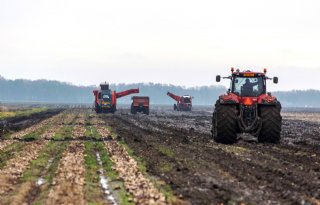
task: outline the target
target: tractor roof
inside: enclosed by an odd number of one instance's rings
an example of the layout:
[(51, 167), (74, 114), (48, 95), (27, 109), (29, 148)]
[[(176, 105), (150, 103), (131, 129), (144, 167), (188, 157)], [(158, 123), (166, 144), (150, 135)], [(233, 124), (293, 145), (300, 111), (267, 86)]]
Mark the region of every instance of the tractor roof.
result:
[(232, 71), (232, 75), (244, 77), (256, 77), (265, 76), (266, 71), (264, 72), (255, 72), (250, 70), (240, 71), (238, 68), (237, 71), (233, 72)]

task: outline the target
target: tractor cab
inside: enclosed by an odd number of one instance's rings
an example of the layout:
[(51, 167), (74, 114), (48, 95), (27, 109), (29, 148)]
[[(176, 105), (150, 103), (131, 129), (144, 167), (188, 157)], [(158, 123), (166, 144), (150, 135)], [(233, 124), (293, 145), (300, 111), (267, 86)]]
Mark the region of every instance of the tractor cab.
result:
[(109, 87), (109, 84), (107, 83), (101, 83), (100, 86), (100, 92), (98, 94), (98, 98), (101, 104), (101, 107), (104, 108), (110, 108), (112, 105), (112, 92)]
[(266, 93), (266, 78), (264, 73), (254, 73), (250, 71), (246, 71), (244, 72), (236, 72), (232, 74), (231, 81), (231, 89), (230, 87), (231, 92), (239, 96), (246, 97), (256, 97)]
[(185, 95), (181, 97), (181, 102), (187, 104), (191, 104), (191, 101), (192, 97), (188, 95)]

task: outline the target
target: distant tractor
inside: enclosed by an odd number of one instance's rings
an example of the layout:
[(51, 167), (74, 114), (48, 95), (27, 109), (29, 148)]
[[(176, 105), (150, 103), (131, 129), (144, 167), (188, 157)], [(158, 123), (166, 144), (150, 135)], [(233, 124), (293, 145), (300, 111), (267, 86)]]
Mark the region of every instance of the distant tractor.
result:
[(116, 110), (117, 99), (134, 93), (139, 93), (139, 89), (132, 89), (117, 93), (116, 91), (113, 91), (109, 89), (109, 84), (107, 83), (102, 83), (101, 85), (100, 83), (100, 88), (99, 90), (95, 90), (93, 91), (95, 98), (94, 105), (94, 109), (96, 112), (97, 113), (114, 113)]
[(150, 102), (149, 97), (143, 96), (134, 96), (132, 97), (131, 112), (133, 114), (137, 114), (137, 112), (141, 112), (148, 115), (149, 113), (149, 106)]
[(177, 111), (191, 111), (192, 109), (192, 99), (193, 97), (189, 95), (178, 96), (172, 93), (168, 92), (167, 93), (168, 97), (169, 96), (177, 102), (178, 103), (174, 104), (174, 110)]
[[(231, 79), (231, 86), (227, 93), (220, 96), (215, 105), (212, 121), (212, 132), (213, 138), (217, 143), (231, 144), (236, 143), (238, 139), (237, 136), (238, 133), (247, 133), (251, 134), (257, 138), (259, 142), (276, 143), (280, 143), (282, 122), (281, 111), (281, 105), (279, 101), (266, 90), (266, 81), (273, 79), (266, 77), (267, 69), (264, 69), (264, 72), (253, 72), (248, 70), (241, 72), (238, 68), (235, 72), (231, 67), (231, 75), (223, 79)], [(278, 78), (274, 76), (273, 81), (276, 85), (278, 82)], [(216, 81), (220, 83), (221, 76), (216, 76)]]

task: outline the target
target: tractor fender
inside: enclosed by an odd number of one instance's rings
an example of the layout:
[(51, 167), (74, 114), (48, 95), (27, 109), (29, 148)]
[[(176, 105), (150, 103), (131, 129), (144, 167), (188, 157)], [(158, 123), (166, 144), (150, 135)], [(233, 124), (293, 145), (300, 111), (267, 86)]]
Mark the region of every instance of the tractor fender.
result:
[(238, 96), (232, 93), (228, 93), (230, 94), (227, 94), (219, 96), (219, 98), (220, 104), (239, 104), (239, 100)]
[(278, 102), (277, 98), (271, 95), (267, 94), (264, 94), (258, 97), (258, 102), (259, 104), (270, 105), (274, 105), (278, 103)]

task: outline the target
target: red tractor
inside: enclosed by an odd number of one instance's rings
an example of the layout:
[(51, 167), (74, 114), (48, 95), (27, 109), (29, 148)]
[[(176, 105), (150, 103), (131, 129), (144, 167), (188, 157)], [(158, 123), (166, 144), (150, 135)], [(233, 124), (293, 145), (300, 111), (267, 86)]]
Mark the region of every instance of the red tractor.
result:
[(143, 112), (145, 114), (149, 115), (149, 106), (150, 102), (149, 97), (143, 96), (134, 96), (132, 97), (131, 112), (132, 114), (136, 114), (138, 112)]
[(177, 103), (178, 104), (174, 104), (174, 110), (181, 111), (191, 111), (192, 109), (192, 99), (193, 97), (189, 95), (179, 96), (172, 94), (174, 93), (167, 92), (167, 95), (174, 99)]
[(94, 105), (94, 109), (96, 112), (97, 113), (114, 113), (116, 110), (116, 105), (117, 99), (134, 93), (139, 93), (139, 89), (132, 89), (117, 93), (116, 91), (113, 91), (109, 89), (109, 84), (105, 83), (101, 83), (103, 84), (100, 84), (100, 90), (95, 90), (93, 91), (95, 98)]
[[(213, 138), (217, 143), (232, 144), (238, 141), (237, 133), (248, 133), (258, 138), (258, 142), (278, 143), (280, 142), (281, 134), (282, 116), (281, 118), (281, 105), (279, 101), (266, 90), (266, 81), (273, 79), (266, 76), (267, 71), (265, 68), (263, 72), (253, 72), (248, 70), (241, 72), (238, 68), (235, 72), (231, 67), (231, 75), (223, 79), (231, 79), (231, 86), (227, 93), (220, 96), (216, 103), (212, 121), (212, 132)], [(278, 78), (274, 76), (273, 81), (276, 85), (278, 82)], [(216, 76), (216, 81), (220, 83), (221, 76)]]

